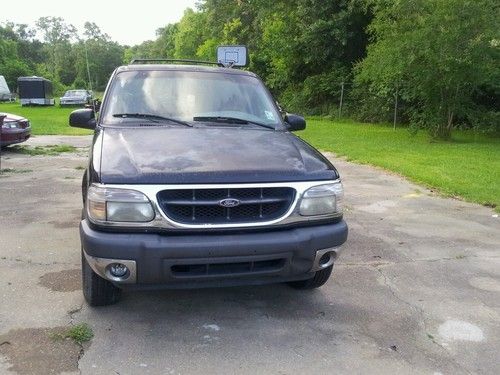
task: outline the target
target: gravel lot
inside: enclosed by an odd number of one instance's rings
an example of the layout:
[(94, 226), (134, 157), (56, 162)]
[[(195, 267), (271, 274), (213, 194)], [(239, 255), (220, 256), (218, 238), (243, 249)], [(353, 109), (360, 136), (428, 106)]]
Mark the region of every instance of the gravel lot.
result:
[[(330, 281), (321, 289), (314, 291), (296, 291), (282, 285), (217, 289), (127, 293), (118, 305), (102, 308), (89, 308), (83, 301), (80, 283), (80, 251), (78, 229), (81, 207), (80, 184), (91, 138), (42, 136), (30, 139), (28, 146), (68, 144), (78, 147), (77, 152), (50, 156), (33, 156), (2, 151), (2, 167), (10, 170), (0, 176), (0, 373), (39, 374), (57, 373), (110, 374), (296, 374), (300, 373), (499, 374), (500, 330), (500, 218), (489, 208), (440, 197), (430, 191), (375, 168), (349, 163), (329, 155), (343, 175), (350, 236)], [(79, 323), (87, 323), (93, 330), (95, 338), (82, 346), (67, 340), (56, 339), (53, 334)]]

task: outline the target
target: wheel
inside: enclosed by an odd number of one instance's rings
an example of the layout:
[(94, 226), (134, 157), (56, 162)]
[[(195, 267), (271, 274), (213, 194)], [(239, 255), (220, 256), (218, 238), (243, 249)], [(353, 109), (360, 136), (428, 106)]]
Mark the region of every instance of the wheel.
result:
[(114, 304), (119, 301), (121, 294), (121, 290), (110, 282), (104, 279), (95, 273), (86, 260), (82, 249), (82, 284), (83, 294), (88, 304), (92, 306), (102, 306)]
[(296, 281), (288, 282), (288, 285), (296, 289), (311, 289), (318, 288), (325, 284), (328, 280), (332, 272), (333, 266), (332, 265), (324, 269), (317, 271), (313, 277), (309, 279)]

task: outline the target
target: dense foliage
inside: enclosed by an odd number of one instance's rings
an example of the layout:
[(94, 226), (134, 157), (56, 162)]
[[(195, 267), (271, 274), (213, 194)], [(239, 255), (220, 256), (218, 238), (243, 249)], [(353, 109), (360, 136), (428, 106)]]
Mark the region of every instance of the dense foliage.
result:
[(93, 88), (102, 89), (113, 68), (134, 58), (174, 58), (214, 60), (216, 46), (222, 44), (246, 44), (250, 52), (250, 69), (260, 75), (286, 110), (309, 114), (338, 115), (341, 94), (343, 99), (342, 114), (370, 121), (388, 121), (392, 119), (396, 98), (399, 104), (396, 113), (400, 120), (418, 127), (428, 128), (433, 136), (447, 138), (454, 127), (472, 127), (489, 131), (500, 131), (500, 71), (499, 56), (500, 38), (498, 24), (500, 9), (495, 0), (274, 0), (201, 0), (195, 10), (187, 9), (179, 22), (158, 29), (156, 39), (134, 46), (121, 46), (111, 41), (95, 24), (87, 23), (82, 37), (60, 18), (48, 17), (40, 18), (34, 30), (25, 25), (8, 24), (0, 28), (0, 74), (5, 75), (12, 88), (18, 75), (38, 74), (54, 80), (59, 88), (88, 86), (85, 54), (89, 56), (91, 81)]
[(498, 23), (500, 8), (495, 0), (346, 0), (332, 1), (310, 0), (205, 0), (200, 3), (197, 11), (187, 10), (180, 22), (159, 30), (157, 39), (127, 50), (127, 58), (135, 56), (213, 59), (216, 46), (222, 44), (244, 44), (249, 47), (251, 58), (250, 69), (260, 75), (286, 109), (307, 114), (339, 114), (339, 101), (343, 95), (343, 114), (369, 121), (389, 121), (393, 119), (396, 100), (398, 104), (396, 112), (397, 118), (416, 127), (427, 128), (434, 137), (449, 138), (453, 128), (464, 127), (496, 132), (500, 131), (500, 37)]
[(489, 103), (485, 96), (493, 94), (499, 99), (500, 70), (499, 47), (499, 6), (494, 7), (491, 0), (415, 0), (411, 1), (374, 1), (375, 16), (369, 28), (375, 40), (368, 48), (368, 55), (358, 66), (357, 82), (368, 84), (375, 96), (383, 96), (390, 92), (397, 92), (409, 105), (408, 114), (412, 123), (429, 128), (435, 137), (449, 138), (452, 128), (458, 124), (469, 124), (489, 128), (500, 121), (498, 104)]
[[(11, 90), (15, 91), (17, 86), (17, 77), (37, 74), (53, 81), (56, 94), (61, 94), (66, 88), (91, 88), (100, 90), (104, 88), (111, 73), (123, 60), (124, 47), (110, 40), (109, 36), (101, 32), (98, 26), (92, 23), (86, 23), (83, 32), (83, 38), (79, 37), (78, 33), (75, 27), (56, 17), (41, 17), (33, 28), (23, 24), (8, 23), (0, 27), (0, 75), (4, 75)], [(86, 60), (87, 54), (89, 58), (90, 83)]]

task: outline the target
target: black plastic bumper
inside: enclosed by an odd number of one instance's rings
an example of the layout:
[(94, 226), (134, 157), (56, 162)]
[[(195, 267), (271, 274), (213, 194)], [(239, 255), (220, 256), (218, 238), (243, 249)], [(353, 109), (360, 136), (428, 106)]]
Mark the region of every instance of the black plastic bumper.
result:
[[(87, 221), (83, 220), (80, 225), (81, 242), (87, 255), (99, 258), (135, 260), (137, 267), (137, 283), (135, 287), (145, 288), (166, 287), (197, 287), (260, 284), (305, 279), (312, 277), (311, 268), (317, 251), (342, 245), (347, 239), (348, 229), (344, 220), (338, 223), (263, 232), (244, 233), (175, 235), (138, 233), (113, 233), (97, 231), (89, 227)], [(203, 267), (211, 264), (217, 266), (214, 273), (205, 272)], [(238, 266), (233, 270), (229, 267), (225, 269), (225, 264)], [(174, 272), (192, 269), (196, 272)], [(252, 269), (245, 268), (246, 264), (252, 264)], [(134, 285), (123, 285), (123, 287), (134, 287)], [(261, 265), (270, 266), (275, 266), (267, 268)]]

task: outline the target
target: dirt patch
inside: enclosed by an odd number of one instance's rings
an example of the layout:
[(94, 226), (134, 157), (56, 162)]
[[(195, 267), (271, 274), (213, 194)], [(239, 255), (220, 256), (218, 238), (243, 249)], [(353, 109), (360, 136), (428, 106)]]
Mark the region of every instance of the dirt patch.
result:
[(74, 218), (69, 219), (64, 221), (56, 220), (49, 221), (48, 223), (53, 225), (54, 227), (58, 229), (77, 228), (81, 220), (82, 214), (82, 210), (80, 209), (75, 209), (77, 210), (72, 210), (72, 214), (74, 214)]
[(33, 328), (12, 330), (4, 335), (0, 335), (0, 354), (6, 357), (8, 364), (10, 364), (9, 370), (18, 374), (24, 375), (49, 374), (59, 374), (65, 372), (73, 372), (78, 370), (78, 362), (83, 352), (83, 348), (70, 339), (59, 340), (54, 338), (55, 335), (62, 335), (68, 329), (65, 327), (57, 327), (55, 328)]
[(76, 221), (50, 221), (49, 224), (52, 224), (55, 228), (60, 229), (73, 228), (77, 228), (79, 223), (79, 218), (77, 219), (74, 220)]
[(53, 291), (62, 292), (70, 292), (74, 291), (81, 290), (81, 269), (72, 269), (70, 270), (65, 270), (57, 272), (53, 272), (47, 273), (41, 276), (39, 280), (39, 285), (43, 286)]

